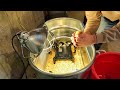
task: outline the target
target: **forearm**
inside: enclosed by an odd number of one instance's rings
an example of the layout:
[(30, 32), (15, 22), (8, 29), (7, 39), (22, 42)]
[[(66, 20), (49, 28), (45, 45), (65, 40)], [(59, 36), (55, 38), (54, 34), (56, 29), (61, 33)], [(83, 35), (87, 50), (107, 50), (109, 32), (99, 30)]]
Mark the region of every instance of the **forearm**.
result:
[(88, 23), (87, 22), (86, 27), (84, 30), (84, 32), (88, 33), (95, 34), (99, 26), (99, 22), (98, 22), (95, 24)]
[(87, 32), (93, 34), (96, 32), (100, 24), (101, 17), (101, 13), (98, 11), (86, 11), (86, 15), (87, 21), (84, 31), (85, 32)]
[(97, 40), (96, 38), (96, 43), (108, 43), (112, 41), (120, 39), (120, 25), (119, 27), (120, 24), (120, 23), (118, 24), (112, 28), (108, 30), (105, 30), (104, 32), (97, 34), (96, 33)]

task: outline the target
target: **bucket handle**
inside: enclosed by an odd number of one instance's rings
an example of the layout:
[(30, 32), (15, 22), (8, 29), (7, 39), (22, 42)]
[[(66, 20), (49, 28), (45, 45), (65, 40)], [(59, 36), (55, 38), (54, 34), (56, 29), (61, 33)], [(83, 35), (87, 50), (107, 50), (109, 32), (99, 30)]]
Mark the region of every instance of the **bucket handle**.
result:
[(106, 51), (104, 50), (97, 50), (96, 52), (97, 54), (106, 53)]

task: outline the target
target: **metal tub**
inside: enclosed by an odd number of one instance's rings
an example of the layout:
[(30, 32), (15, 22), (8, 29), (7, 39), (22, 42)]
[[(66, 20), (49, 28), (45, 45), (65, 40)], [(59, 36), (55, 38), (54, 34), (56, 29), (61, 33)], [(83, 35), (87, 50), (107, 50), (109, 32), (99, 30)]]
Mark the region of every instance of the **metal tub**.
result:
[[(39, 58), (39, 63), (41, 68), (38, 68), (34, 63), (35, 59), (36, 59), (34, 54), (30, 53), (31, 59), (29, 59), (30, 65), (34, 68), (37, 73), (38, 77), (44, 79), (70, 79), (75, 78), (73, 79), (77, 78), (75, 79), (80, 79), (84, 72), (88, 69), (89, 69), (92, 64), (93, 64), (95, 56), (95, 49), (93, 45), (87, 47), (85, 47), (87, 54), (88, 59), (89, 57), (90, 63), (80, 70), (73, 72), (62, 74), (55, 74), (44, 71), (45, 64), (47, 60), (48, 55), (49, 54), (45, 52), (47, 51), (43, 50), (42, 53), (36, 58)], [(83, 30), (83, 26), (81, 22), (79, 20), (71, 18), (63, 17), (59, 18), (55, 18), (47, 21), (44, 23), (48, 26), (48, 30), (52, 32), (54, 35), (54, 37), (58, 37), (63, 36), (71, 37), (73, 32), (81, 30)], [(48, 35), (48, 39), (51, 41), (53, 38), (52, 39), (50, 35)]]

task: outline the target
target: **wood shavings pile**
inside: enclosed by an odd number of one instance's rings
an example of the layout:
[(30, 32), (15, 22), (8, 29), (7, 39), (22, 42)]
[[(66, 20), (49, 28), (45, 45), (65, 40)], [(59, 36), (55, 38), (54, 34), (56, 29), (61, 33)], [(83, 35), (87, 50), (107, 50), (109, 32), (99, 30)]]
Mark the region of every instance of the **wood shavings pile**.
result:
[[(84, 60), (85, 58), (83, 56), (81, 57), (80, 53), (80, 49), (76, 49), (76, 53), (73, 53), (74, 58), (74, 62), (71, 60), (57, 60), (55, 64), (54, 65), (53, 59), (55, 55), (55, 54), (54, 50), (51, 50), (51, 52), (48, 56), (48, 59), (45, 66), (45, 70), (44, 71), (55, 74), (64, 74), (69, 73), (80, 70), (81, 69), (85, 67), (86, 64), (87, 66), (89, 62), (88, 59), (86, 63), (84, 62), (83, 62), (82, 57), (83, 57)], [(40, 69), (41, 69), (39, 64), (37, 63), (35, 63), (36, 66)], [(85, 55), (85, 52), (82, 54)]]

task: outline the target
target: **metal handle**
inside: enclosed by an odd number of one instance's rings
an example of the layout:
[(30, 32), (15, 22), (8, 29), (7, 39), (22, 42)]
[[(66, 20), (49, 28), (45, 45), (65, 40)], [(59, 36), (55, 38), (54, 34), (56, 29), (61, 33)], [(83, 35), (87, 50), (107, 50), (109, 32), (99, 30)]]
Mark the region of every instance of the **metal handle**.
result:
[(106, 53), (106, 51), (104, 50), (97, 50), (96, 53), (99, 54), (102, 52), (102, 53)]

